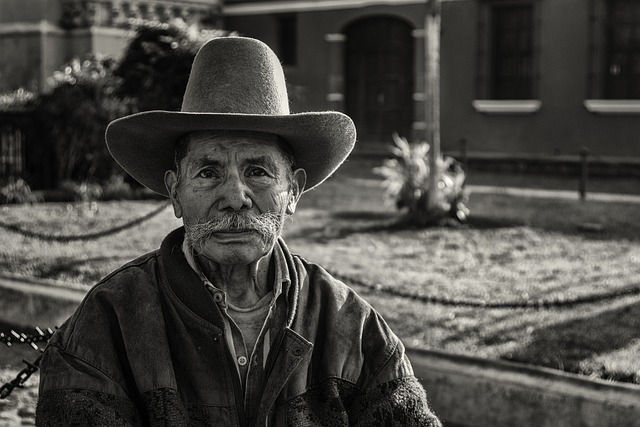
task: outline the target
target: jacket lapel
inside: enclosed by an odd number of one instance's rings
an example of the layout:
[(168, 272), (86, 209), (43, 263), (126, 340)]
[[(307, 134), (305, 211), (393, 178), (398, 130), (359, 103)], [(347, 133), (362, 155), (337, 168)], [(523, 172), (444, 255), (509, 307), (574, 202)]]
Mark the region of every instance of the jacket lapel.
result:
[(313, 348), (313, 344), (297, 333), (289, 328), (285, 328), (281, 343), (275, 355), (275, 359), (271, 365), (273, 368), (267, 373), (263, 395), (258, 410), (256, 419), (259, 424), (266, 419), (273, 406), (276, 399), (298, 366), (304, 361), (309, 359)]

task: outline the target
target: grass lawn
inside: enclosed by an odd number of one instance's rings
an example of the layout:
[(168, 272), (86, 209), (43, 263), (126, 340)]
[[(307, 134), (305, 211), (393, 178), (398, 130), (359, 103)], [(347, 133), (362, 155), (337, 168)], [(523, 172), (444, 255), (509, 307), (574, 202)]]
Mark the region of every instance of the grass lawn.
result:
[[(332, 271), (411, 292), (488, 301), (571, 298), (623, 289), (640, 284), (640, 205), (536, 199), (487, 194), (471, 194), (469, 205), (471, 212), (469, 224), (455, 228), (410, 229), (393, 226), (398, 213), (384, 202), (382, 189), (372, 180), (367, 168), (353, 162), (317, 189), (304, 195), (295, 217), (286, 225), (285, 238), (292, 250)], [(422, 303), (376, 292), (353, 284), (354, 289), (379, 310), (407, 346), (433, 348), (490, 358), (520, 361), (605, 378), (640, 383), (640, 296), (631, 296), (593, 304), (542, 310), (527, 309), (507, 310), (456, 307)], [(2, 270), (62, 280), (88, 287), (120, 264), (158, 246), (166, 233), (180, 225), (168, 207), (159, 215), (133, 229), (94, 241), (62, 243), (44, 242), (1, 229), (0, 266)], [(97, 213), (83, 205), (49, 204), (0, 208), (0, 221), (37, 231), (61, 234), (97, 232), (154, 210), (159, 202), (99, 202)], [(583, 225), (598, 223), (601, 229)]]

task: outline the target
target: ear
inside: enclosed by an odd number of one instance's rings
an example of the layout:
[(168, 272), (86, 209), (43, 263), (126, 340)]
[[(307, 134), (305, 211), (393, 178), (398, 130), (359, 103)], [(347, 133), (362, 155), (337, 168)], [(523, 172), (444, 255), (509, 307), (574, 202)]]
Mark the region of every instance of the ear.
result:
[(164, 179), (165, 185), (169, 194), (169, 197), (171, 201), (176, 218), (182, 218), (182, 209), (181, 205), (177, 196), (178, 180), (177, 173), (172, 170), (168, 170), (165, 172)]
[(298, 202), (306, 184), (307, 176), (305, 170), (300, 168), (293, 172), (293, 177), (291, 185), (291, 192), (289, 201), (287, 205), (286, 212), (287, 214), (292, 215), (295, 211)]

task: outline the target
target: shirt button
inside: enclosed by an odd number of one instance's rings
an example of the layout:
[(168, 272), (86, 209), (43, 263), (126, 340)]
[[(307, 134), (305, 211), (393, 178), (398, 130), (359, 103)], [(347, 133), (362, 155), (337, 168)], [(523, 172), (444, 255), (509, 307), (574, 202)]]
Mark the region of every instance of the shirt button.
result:
[(237, 360), (239, 365), (242, 366), (244, 366), (247, 362), (247, 358), (244, 356), (239, 356)]
[(214, 300), (216, 303), (220, 303), (223, 299), (223, 297), (222, 293), (218, 292), (213, 295)]

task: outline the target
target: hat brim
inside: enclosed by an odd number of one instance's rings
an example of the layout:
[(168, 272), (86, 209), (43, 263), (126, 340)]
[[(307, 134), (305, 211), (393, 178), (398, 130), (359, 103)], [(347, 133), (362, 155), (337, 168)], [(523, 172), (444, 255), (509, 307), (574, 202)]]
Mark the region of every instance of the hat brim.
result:
[(174, 169), (174, 151), (177, 140), (187, 133), (195, 131), (212, 130), (236, 130), (265, 132), (278, 135), (286, 140), (293, 149), (297, 167), (306, 169), (307, 183), (305, 191), (312, 189), (329, 177), (348, 156), (352, 150), (356, 139), (355, 127), (351, 119), (342, 113), (330, 111), (301, 113), (275, 116), (269, 115), (175, 112), (171, 111), (147, 111), (120, 118), (110, 123), (106, 131), (106, 143), (111, 154), (115, 159), (132, 177), (151, 190), (161, 195), (169, 196), (164, 181), (164, 175), (167, 170)]

